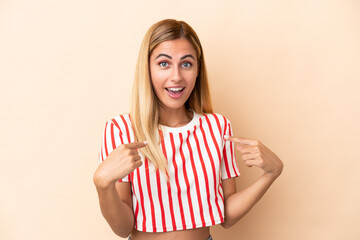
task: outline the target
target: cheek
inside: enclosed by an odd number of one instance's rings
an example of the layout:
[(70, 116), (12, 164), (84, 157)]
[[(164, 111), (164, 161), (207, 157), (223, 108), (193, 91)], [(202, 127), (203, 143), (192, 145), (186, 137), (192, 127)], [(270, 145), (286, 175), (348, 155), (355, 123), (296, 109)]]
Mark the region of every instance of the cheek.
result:
[(152, 85), (155, 91), (159, 86), (160, 88), (161, 81), (161, 77), (160, 77), (158, 72), (152, 67), (150, 65), (150, 77)]
[(155, 74), (151, 74), (151, 81), (154, 89), (157, 90), (163, 87), (164, 80), (163, 82), (162, 79), (162, 78)]
[(158, 82), (162, 81), (166, 78), (168, 74), (167, 71), (163, 71), (159, 70), (154, 67), (152, 68), (150, 68), (150, 73), (151, 79)]
[(186, 78), (189, 85), (194, 86), (197, 78), (197, 74), (196, 72), (192, 72), (192, 73), (187, 74)]
[(161, 87), (161, 83), (159, 83), (159, 81), (155, 78), (152, 77), (151, 79), (152, 87), (155, 92), (158, 92)]

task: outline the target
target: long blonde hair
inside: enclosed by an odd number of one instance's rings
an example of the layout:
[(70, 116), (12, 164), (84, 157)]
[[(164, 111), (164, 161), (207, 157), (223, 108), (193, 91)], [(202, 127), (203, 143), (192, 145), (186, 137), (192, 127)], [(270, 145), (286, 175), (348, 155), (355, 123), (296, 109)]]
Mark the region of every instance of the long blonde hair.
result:
[(160, 147), (160, 141), (158, 121), (159, 121), (159, 104), (151, 83), (150, 76), (149, 59), (153, 50), (159, 44), (165, 41), (183, 38), (188, 40), (193, 46), (197, 54), (197, 59), (199, 67), (199, 71), (194, 88), (185, 105), (187, 109), (191, 108), (198, 113), (213, 113), (203, 50), (199, 38), (193, 29), (185, 22), (172, 19), (166, 19), (156, 23), (149, 28), (142, 42), (138, 57), (133, 85), (132, 94), (131, 110), (130, 115), (135, 136), (137, 141), (148, 141), (148, 145), (138, 150), (141, 154), (154, 164), (155, 169), (160, 169), (165, 175), (167, 180), (169, 180), (168, 172), (167, 161)]

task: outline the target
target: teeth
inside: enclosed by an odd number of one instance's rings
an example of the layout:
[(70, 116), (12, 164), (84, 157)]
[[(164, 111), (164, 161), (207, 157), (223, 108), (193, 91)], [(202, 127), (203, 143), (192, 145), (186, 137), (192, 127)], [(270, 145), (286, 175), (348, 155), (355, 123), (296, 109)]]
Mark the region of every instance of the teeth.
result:
[(174, 91), (180, 91), (184, 88), (168, 88), (169, 90)]

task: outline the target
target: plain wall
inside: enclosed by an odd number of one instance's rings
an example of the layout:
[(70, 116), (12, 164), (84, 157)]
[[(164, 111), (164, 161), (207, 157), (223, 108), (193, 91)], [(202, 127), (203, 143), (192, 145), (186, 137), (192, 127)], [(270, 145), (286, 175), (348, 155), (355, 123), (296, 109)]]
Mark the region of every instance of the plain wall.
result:
[[(284, 171), (252, 211), (231, 228), (226, 230), (219, 225), (210, 228), (214, 239), (275, 240), (295, 239), (360, 240), (360, 173), (359, 149), (360, 123), (360, 2), (348, 0), (340, 1), (291, 1), (287, 0), (271, 1), (151, 1), (94, 1), (0, 0), (0, 95), (1, 101), (0, 240), (35, 239), (70, 240), (120, 239), (112, 231), (101, 214), (92, 176), (99, 163), (98, 155), (105, 122), (115, 116), (129, 111), (130, 94), (139, 47), (146, 30), (154, 23), (165, 18), (173, 18), (186, 21), (196, 30), (203, 44), (208, 70), (214, 110), (231, 119), (235, 136), (259, 140), (278, 155), (284, 162)], [(238, 152), (237, 157), (242, 176), (237, 179), (237, 190), (244, 188), (261, 175), (261, 169), (245, 167)]]

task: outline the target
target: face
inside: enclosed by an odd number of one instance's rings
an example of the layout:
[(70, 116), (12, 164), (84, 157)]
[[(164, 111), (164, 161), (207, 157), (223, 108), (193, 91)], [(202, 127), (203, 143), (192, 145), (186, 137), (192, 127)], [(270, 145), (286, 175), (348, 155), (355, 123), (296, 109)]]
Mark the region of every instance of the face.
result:
[(171, 40), (160, 43), (152, 52), (149, 59), (151, 81), (154, 90), (159, 100), (160, 107), (166, 110), (174, 110), (182, 108), (189, 97), (194, 87), (198, 73), (198, 67), (196, 51), (188, 40), (184, 39), (177, 39), (175, 40)]

